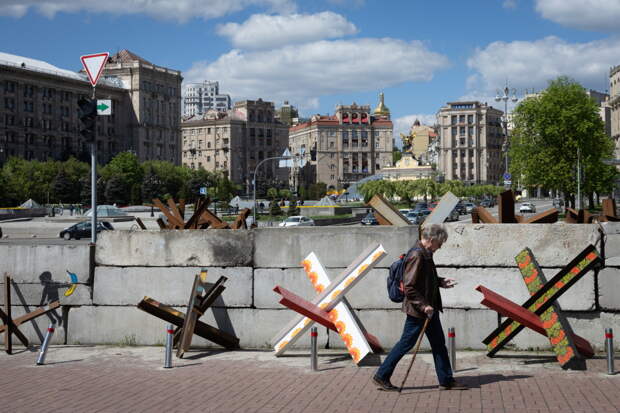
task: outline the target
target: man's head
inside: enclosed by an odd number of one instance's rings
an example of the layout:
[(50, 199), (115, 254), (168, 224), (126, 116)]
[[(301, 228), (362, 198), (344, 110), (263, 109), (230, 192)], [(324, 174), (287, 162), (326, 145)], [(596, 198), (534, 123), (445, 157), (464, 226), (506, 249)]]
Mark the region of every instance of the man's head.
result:
[(432, 224), (423, 228), (421, 235), (421, 242), (424, 247), (432, 252), (434, 252), (439, 249), (448, 238), (448, 234), (443, 225), (437, 224)]

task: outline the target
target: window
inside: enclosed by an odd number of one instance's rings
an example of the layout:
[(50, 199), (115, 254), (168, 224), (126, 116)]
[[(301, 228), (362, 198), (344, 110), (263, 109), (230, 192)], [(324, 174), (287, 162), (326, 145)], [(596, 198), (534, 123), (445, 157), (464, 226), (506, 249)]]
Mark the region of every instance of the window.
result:
[(24, 88), (24, 97), (33, 97), (34, 91), (34, 87), (31, 85), (25, 85)]
[(474, 122), (474, 118), (473, 114), (469, 114), (468, 116), (467, 114), (467, 122), (468, 124), (472, 124)]
[(456, 138), (457, 134), (457, 129), (456, 127), (452, 127), (451, 130), (451, 136), (452, 138)]
[(457, 123), (457, 117), (456, 115), (452, 115), (451, 118), (451, 123), (452, 125), (456, 125)]

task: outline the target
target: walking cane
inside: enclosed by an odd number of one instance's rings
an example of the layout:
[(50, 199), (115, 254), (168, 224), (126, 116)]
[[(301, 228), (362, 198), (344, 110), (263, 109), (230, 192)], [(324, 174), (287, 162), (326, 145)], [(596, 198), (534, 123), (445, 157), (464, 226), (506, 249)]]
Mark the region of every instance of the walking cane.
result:
[(401, 393), (405, 383), (407, 379), (414, 362), (416, 356), (426, 329), (430, 320), (431, 319), (427, 317), (425, 321), (421, 332), (417, 342), (416, 347), (414, 351), (413, 356), (404, 378), (399, 389), (399, 393)]

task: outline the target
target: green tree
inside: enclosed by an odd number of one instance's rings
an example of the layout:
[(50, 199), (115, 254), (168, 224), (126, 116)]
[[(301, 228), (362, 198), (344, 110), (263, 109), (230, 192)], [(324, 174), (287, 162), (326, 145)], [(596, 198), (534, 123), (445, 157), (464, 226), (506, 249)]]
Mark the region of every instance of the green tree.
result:
[(401, 180), (395, 182), (394, 185), (395, 194), (403, 201), (407, 203), (409, 207), (413, 206), (416, 197), (420, 195), (421, 187), (418, 180)]
[(598, 108), (594, 101), (587, 95), (584, 88), (576, 82), (566, 77), (560, 77), (550, 82), (549, 87), (539, 96), (525, 99), (516, 108), (513, 116), (514, 128), (511, 138), (510, 157), (511, 161), (510, 170), (525, 186), (541, 186), (563, 192), (573, 206), (577, 188), (576, 165), (579, 156), (585, 175), (581, 189), (586, 193), (612, 191), (616, 173), (613, 167), (603, 164), (602, 160), (612, 157), (613, 143), (604, 131), (604, 125), (598, 113)]
[(126, 180), (124, 180), (122, 176), (113, 176), (106, 181), (105, 192), (105, 197), (108, 203), (125, 204), (129, 202), (130, 197), (129, 188)]
[(392, 165), (395, 166), (398, 161), (402, 158), (402, 151), (395, 146), (393, 147), (392, 158)]
[(162, 196), (165, 192), (165, 186), (163, 185), (153, 167), (145, 167), (145, 172), (143, 180), (141, 187), (141, 191), (142, 201), (148, 203), (152, 203), (153, 198), (162, 198)]
[(275, 200), (278, 199), (279, 193), (278, 195), (278, 190), (275, 188), (269, 188), (267, 191), (266, 195), (267, 199), (271, 200)]
[(278, 200), (275, 199), (270, 202), (270, 210), (269, 214), (272, 216), (279, 216), (283, 214), (282, 210), (279, 205)]
[(308, 193), (309, 199), (316, 200), (318, 200), (324, 197), (327, 191), (327, 187), (326, 183), (320, 182), (315, 183), (310, 185)]
[(375, 194), (379, 194), (387, 198), (391, 198), (396, 192), (396, 187), (392, 181), (380, 180), (373, 180), (360, 185), (358, 190), (364, 197), (364, 202), (368, 203)]
[(72, 180), (67, 174), (64, 169), (61, 169), (52, 182), (52, 191), (54, 195), (54, 198), (57, 202), (72, 203), (78, 202), (80, 197), (80, 188), (78, 180)]
[[(122, 152), (117, 155), (106, 165), (101, 170), (101, 176), (105, 183), (106, 197), (108, 202), (113, 203), (121, 203), (126, 204), (131, 201), (131, 192), (134, 187), (142, 184), (143, 176), (143, 170), (136, 155), (130, 152)], [(112, 198), (108, 198), (108, 181), (115, 178), (111, 187), (113, 196)], [(117, 188), (124, 188), (127, 193), (123, 196), (115, 192)]]
[(287, 212), (287, 216), (295, 216), (300, 215), (300, 210), (298, 207), (296, 199), (292, 199), (289, 203), (288, 211)]

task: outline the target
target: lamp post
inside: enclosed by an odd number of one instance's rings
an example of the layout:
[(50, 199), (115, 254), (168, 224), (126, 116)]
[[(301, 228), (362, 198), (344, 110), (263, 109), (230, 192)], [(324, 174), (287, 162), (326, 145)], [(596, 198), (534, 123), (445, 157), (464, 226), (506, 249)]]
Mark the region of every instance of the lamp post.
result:
[[(496, 102), (503, 101), (504, 103), (504, 118), (503, 123), (504, 128), (505, 138), (504, 142), (502, 146), (502, 152), (504, 152), (505, 166), (504, 180), (507, 181), (506, 177), (508, 176), (508, 149), (509, 145), (508, 138), (508, 110), (507, 103), (510, 99), (513, 103), (518, 101), (518, 98), (516, 96), (516, 89), (508, 87), (507, 81), (504, 90), (498, 90), (495, 99)], [(512, 97), (510, 98), (509, 94), (512, 94)], [(508, 185), (505, 186), (508, 188)]]
[(297, 158), (294, 156), (280, 156), (278, 157), (272, 157), (266, 158), (259, 162), (255, 168), (253, 176), (252, 185), (253, 183), (253, 223), (256, 223), (256, 178), (257, 172), (260, 166), (267, 161), (271, 160), (275, 160), (290, 159)]

